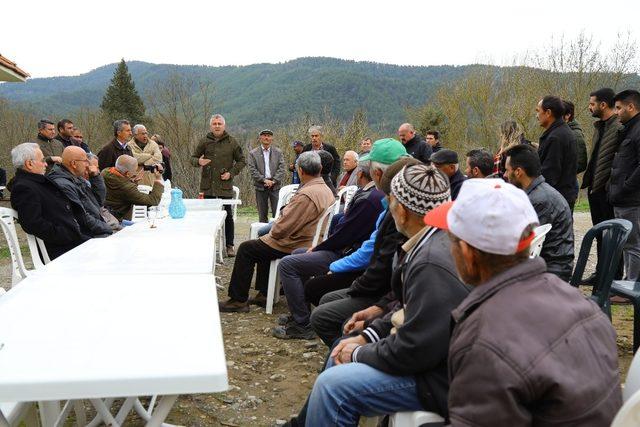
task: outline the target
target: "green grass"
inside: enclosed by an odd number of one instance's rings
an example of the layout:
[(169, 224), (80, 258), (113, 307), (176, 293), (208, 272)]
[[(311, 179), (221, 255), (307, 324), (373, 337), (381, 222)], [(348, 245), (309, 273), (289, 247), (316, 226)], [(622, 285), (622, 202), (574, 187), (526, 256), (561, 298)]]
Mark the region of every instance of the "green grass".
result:
[(240, 215), (256, 215), (257, 213), (257, 207), (253, 206), (242, 206), (238, 207), (237, 212)]
[[(10, 252), (8, 247), (1, 247), (0, 250), (0, 259), (9, 259), (10, 257)], [(28, 249), (29, 250), (27, 245), (23, 245), (20, 249), (23, 254), (28, 253)]]
[(577, 200), (574, 208), (574, 212), (589, 212), (590, 210), (588, 199), (586, 197), (582, 197)]

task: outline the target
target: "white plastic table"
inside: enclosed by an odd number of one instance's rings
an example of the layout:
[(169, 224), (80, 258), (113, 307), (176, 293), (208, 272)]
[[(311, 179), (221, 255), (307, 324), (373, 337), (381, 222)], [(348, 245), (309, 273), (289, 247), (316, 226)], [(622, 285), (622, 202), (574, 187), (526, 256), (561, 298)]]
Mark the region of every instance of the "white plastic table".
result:
[(227, 212), (221, 211), (188, 212), (183, 219), (164, 218), (151, 221), (142, 221), (127, 227), (110, 237), (92, 239), (64, 254), (37, 271), (37, 274), (159, 274), (211, 274), (215, 272), (216, 234), (221, 231)]
[[(76, 399), (90, 399), (104, 418), (111, 422), (105, 406), (99, 407), (103, 398), (131, 396), (165, 395), (148, 425), (159, 425), (168, 413), (178, 394), (221, 392), (228, 388), (226, 366), (215, 285), (210, 274), (172, 275), (129, 275), (37, 274), (26, 278), (0, 299), (0, 386), (0, 401), (50, 401)], [(122, 423), (125, 413), (115, 424)]]

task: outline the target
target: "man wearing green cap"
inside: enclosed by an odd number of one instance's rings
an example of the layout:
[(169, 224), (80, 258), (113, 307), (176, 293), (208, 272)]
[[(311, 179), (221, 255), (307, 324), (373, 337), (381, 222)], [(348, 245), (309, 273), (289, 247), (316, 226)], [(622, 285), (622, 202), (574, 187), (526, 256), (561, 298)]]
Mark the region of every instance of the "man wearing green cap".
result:
[[(388, 211), (387, 200), (382, 199), (384, 209), (377, 220), (376, 227), (370, 238), (373, 243), (373, 249), (367, 269), (353, 282), (349, 288), (331, 292), (323, 296), (318, 307), (311, 314), (311, 326), (324, 343), (331, 347), (334, 340), (342, 335), (342, 324), (354, 313), (372, 306), (385, 307), (390, 301), (385, 296), (390, 290), (391, 277), (393, 269), (392, 262), (398, 248), (406, 239), (396, 228), (392, 216)], [(377, 188), (382, 189), (383, 175), (392, 163), (408, 155), (403, 145), (395, 139), (389, 138), (376, 141), (371, 151), (360, 158), (359, 163), (370, 161), (370, 174)], [(367, 241), (360, 248), (367, 248)], [(357, 252), (349, 256), (356, 256)]]

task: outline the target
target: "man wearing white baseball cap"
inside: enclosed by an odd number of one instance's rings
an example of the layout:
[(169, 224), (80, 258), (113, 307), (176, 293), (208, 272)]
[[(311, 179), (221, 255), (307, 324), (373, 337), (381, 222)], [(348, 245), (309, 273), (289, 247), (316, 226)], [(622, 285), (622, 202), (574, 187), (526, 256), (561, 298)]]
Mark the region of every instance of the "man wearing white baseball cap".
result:
[[(452, 252), (458, 272), (464, 282), (475, 287), (470, 294), (452, 313), (454, 324), (449, 351), (449, 413), (451, 426), (609, 425), (621, 405), (621, 396), (615, 331), (607, 318), (593, 302), (585, 298), (579, 291), (546, 270), (546, 264), (541, 257), (529, 259), (529, 245), (534, 236), (532, 231), (538, 220), (525, 192), (501, 180), (470, 179), (464, 183), (456, 201), (436, 208), (425, 215), (425, 224), (448, 230), (452, 241)], [(508, 211), (508, 221), (503, 220)]]

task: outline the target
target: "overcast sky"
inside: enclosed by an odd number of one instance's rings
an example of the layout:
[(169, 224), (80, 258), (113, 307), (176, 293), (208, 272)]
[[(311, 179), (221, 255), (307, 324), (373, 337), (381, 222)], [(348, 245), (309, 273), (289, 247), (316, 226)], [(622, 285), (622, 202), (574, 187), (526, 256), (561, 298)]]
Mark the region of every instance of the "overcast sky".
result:
[[(12, 1), (0, 3), (1, 21), (0, 52), (35, 77), (81, 74), (121, 58), (159, 63), (215, 65), (242, 65), (265, 62), (281, 62), (304, 56), (324, 56), (407, 65), (467, 64), (477, 62), (503, 64), (526, 51), (539, 49), (554, 36), (572, 38), (584, 31), (595, 36), (605, 49), (616, 39), (616, 33), (634, 30), (629, 20), (637, 21), (640, 16), (640, 1), (625, 0), (612, 2), (577, 0), (563, 2), (543, 0), (527, 1), (463, 0), (415, 1), (393, 0), (329, 0), (315, 1), (293, 0), (251, 0), (203, 1), (185, 0), (166, 2), (146, 0), (58, 0)], [(636, 30), (632, 35), (637, 39), (640, 35)]]

